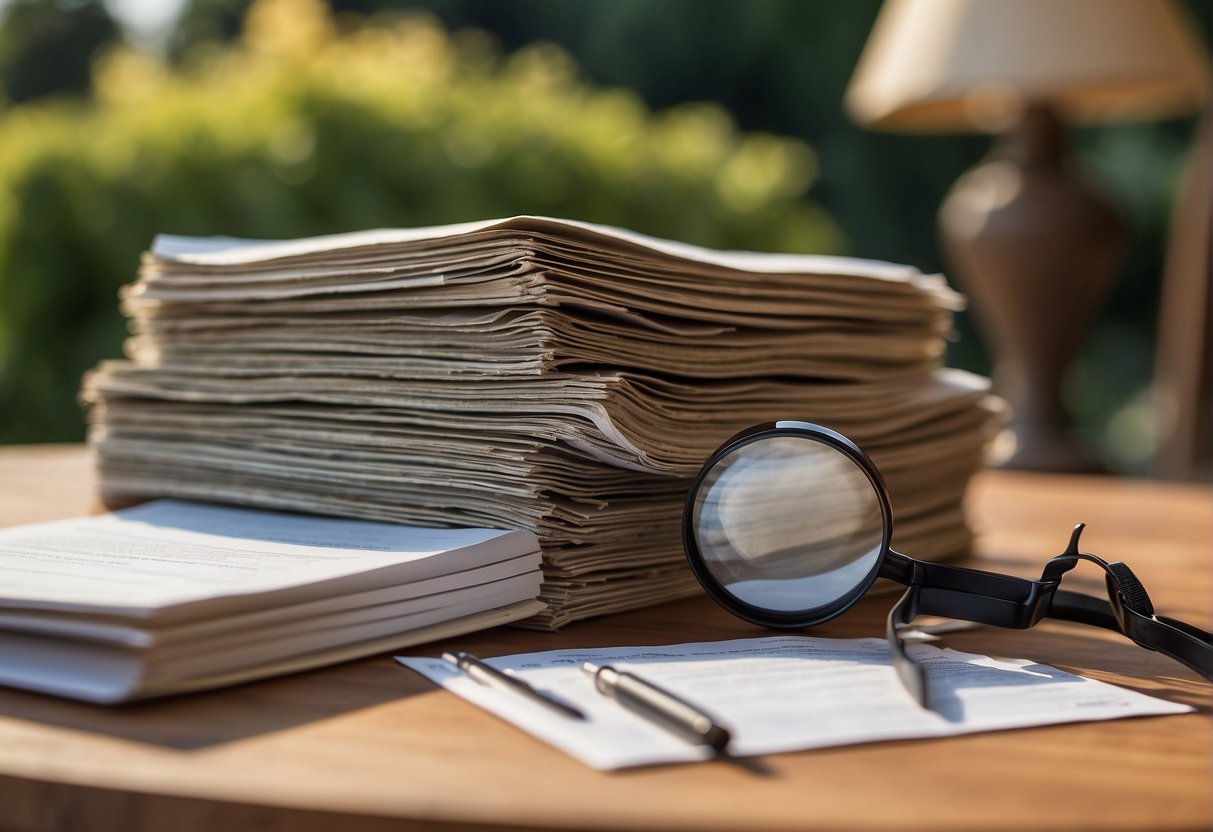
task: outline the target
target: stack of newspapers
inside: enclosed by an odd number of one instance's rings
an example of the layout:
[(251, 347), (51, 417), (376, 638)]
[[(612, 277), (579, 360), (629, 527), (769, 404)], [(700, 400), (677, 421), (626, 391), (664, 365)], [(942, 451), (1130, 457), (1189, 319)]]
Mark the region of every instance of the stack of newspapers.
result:
[(714, 448), (739, 429), (773, 418), (818, 422), (848, 435), (872, 455), (890, 488), (896, 520), (894, 546), (931, 560), (958, 555), (971, 543), (961, 500), (1001, 414), (983, 379), (939, 367), (958, 297), (941, 280), (909, 267), (844, 258), (711, 251), (584, 223), (522, 217), (434, 228), (377, 231), (277, 242), (159, 237), (122, 301), (132, 329), (127, 360), (104, 362), (84, 385), (103, 497), (112, 502), (167, 496), (414, 524), (524, 529), (536, 533), (542, 546), (546, 610), (529, 623), (551, 629), (578, 618), (650, 604), (697, 591), (681, 552), (680, 517), (690, 480)]

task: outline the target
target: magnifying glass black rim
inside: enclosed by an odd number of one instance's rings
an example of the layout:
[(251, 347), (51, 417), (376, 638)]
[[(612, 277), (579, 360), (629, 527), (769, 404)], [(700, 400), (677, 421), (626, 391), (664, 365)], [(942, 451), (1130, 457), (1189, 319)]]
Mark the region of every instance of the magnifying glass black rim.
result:
[[(828, 428), (808, 422), (783, 420), (756, 425), (733, 436), (717, 449), (706, 462), (691, 485), (684, 508), (682, 530), (684, 552), (692, 572), (709, 596), (728, 611), (745, 620), (761, 626), (784, 629), (811, 627), (834, 618), (854, 605), (874, 582), (890, 550), (892, 531), (892, 513), (884, 483), (876, 467), (862, 450), (846, 437)], [(705, 479), (723, 457), (747, 445), (777, 436), (804, 436), (841, 452), (851, 459), (870, 481), (878, 500), (883, 522), (883, 531), (879, 555), (868, 573), (851, 591), (827, 605), (804, 610), (779, 611), (755, 606), (736, 597), (719, 582), (707, 567), (695, 536), (695, 514), (696, 498)]]

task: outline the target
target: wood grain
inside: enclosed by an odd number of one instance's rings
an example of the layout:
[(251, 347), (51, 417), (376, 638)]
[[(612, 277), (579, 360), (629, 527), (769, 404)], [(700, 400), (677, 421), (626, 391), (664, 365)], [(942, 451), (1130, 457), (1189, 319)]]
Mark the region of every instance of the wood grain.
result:
[[(1207, 829), (1212, 819), (1210, 688), (1186, 669), (1114, 635), (1073, 625), (1047, 624), (1027, 633), (980, 629), (948, 637), (957, 648), (1033, 659), (1199, 707), (1199, 713), (974, 735), (944, 740), (889, 743), (765, 757), (766, 776), (726, 763), (668, 766), (610, 774), (594, 772), (381, 657), (237, 688), (109, 710), (16, 691), (0, 691), (0, 829), (322, 830), (442, 829), (523, 829), (748, 830)], [(1213, 598), (1213, 517), (1208, 488), (1111, 479), (996, 473), (980, 476), (971, 493), (972, 515), (981, 533), (979, 565), (1029, 575), (1063, 548), (1073, 523), (1087, 521), (1086, 549), (1133, 565), (1161, 611), (1208, 626)], [(552, 635), (503, 628), (410, 652), (434, 655), (451, 646), (485, 655), (564, 647), (655, 644), (757, 635), (761, 632), (721, 612), (704, 598), (583, 623)], [(0, 449), (0, 526), (80, 513), (92, 504), (89, 466), (81, 448)], [(873, 597), (814, 633), (832, 636), (878, 635), (889, 597)], [(1101, 577), (1083, 572), (1073, 585), (1097, 590)]]

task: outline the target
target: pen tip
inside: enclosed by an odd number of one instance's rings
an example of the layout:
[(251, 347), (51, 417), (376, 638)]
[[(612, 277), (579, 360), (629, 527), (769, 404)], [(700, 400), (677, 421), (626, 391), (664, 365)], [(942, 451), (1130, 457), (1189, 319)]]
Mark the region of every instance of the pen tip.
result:
[(588, 674), (593, 675), (597, 674), (599, 668), (591, 662), (587, 661), (582, 664), (582, 671)]

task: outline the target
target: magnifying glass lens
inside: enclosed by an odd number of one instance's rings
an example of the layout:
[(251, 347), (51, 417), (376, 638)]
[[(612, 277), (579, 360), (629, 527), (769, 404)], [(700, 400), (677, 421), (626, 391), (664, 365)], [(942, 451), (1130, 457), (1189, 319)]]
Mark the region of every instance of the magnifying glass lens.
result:
[(724, 453), (703, 476), (693, 498), (691, 524), (701, 564), (725, 593), (756, 609), (782, 615), (819, 611), (842, 604), (838, 612), (848, 606), (847, 596), (866, 589), (873, 579), (886, 542), (885, 516), (876, 486), (858, 463), (840, 449), (807, 435), (774, 431)]

